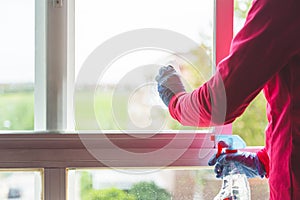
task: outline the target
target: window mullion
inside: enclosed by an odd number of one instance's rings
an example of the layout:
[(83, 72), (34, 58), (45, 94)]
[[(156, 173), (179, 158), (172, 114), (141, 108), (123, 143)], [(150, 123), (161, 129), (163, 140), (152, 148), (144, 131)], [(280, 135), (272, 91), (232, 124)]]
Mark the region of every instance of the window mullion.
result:
[(44, 200), (65, 200), (66, 198), (66, 169), (64, 168), (45, 168), (44, 171)]
[[(74, 24), (74, 3), (70, 1), (73, 6), (69, 8), (68, 5), (69, 1), (65, 0), (46, 0), (42, 1), (36, 0), (36, 49), (35, 80), (35, 130), (44, 131), (64, 131), (72, 129), (72, 111), (72, 95), (74, 80), (74, 52)], [(44, 170), (44, 200), (50, 200), (54, 199), (61, 200), (66, 200), (66, 168), (49, 168), (48, 164), (43, 162)], [(73, 50), (69, 56), (68, 52), (69, 50)], [(71, 19), (69, 24), (69, 18)]]
[[(213, 65), (214, 69), (212, 70), (216, 70), (216, 67), (218, 63), (228, 55), (230, 48), (231, 43), (233, 36), (233, 24), (234, 4), (234, 0), (215, 0), (214, 3), (214, 26), (213, 53)], [(214, 128), (216, 133), (221, 134), (232, 134), (232, 124), (228, 124), (230, 125), (219, 126)]]
[(64, 1), (62, 6), (58, 5), (58, 6), (51, 1), (49, 1), (47, 8), (46, 47), (47, 48), (46, 55), (46, 122), (46, 130), (66, 130), (66, 118), (65, 113), (66, 86), (65, 80), (67, 80), (67, 15), (67, 9)]
[[(74, 28), (73, 23), (69, 23), (68, 21), (70, 13), (74, 14), (73, 10), (68, 8), (68, 1), (58, 1), (59, 3), (56, 1), (36, 1), (37, 7), (37, 15), (36, 20), (37, 24), (36, 31), (37, 36), (36, 43), (36, 77), (35, 108), (36, 112), (35, 123), (35, 130), (62, 131), (73, 129), (71, 123), (72, 121), (70, 112), (72, 108), (72, 93), (74, 81), (74, 62), (71, 61), (75, 58), (73, 54), (68, 55), (68, 51), (74, 49), (74, 43), (72, 39), (74, 34), (73, 30)], [(44, 7), (44, 13), (38, 12), (38, 7)], [(71, 40), (67, 35), (72, 35)], [(71, 30), (73, 33), (69, 34)]]
[(234, 5), (234, 1), (232, 0), (215, 0), (215, 7), (214, 5), (215, 11), (214, 36), (214, 46), (215, 54), (214, 56), (215, 66), (223, 59), (228, 55), (230, 48), (231, 43), (233, 36), (233, 23)]

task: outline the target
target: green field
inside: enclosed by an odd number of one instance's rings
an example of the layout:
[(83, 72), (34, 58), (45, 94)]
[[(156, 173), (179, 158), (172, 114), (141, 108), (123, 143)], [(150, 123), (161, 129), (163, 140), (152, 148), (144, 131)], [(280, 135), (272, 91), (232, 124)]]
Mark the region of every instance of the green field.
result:
[(13, 93), (8, 93), (0, 94), (0, 130), (33, 130), (34, 128), (34, 97), (33, 92), (11, 92)]

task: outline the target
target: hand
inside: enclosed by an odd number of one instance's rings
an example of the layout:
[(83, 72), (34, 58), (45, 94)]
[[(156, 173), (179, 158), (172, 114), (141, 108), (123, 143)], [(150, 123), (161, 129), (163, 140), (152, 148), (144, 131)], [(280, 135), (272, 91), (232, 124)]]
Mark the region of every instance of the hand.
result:
[(176, 94), (177, 94), (181, 92), (185, 92), (185, 89), (180, 79), (179, 75), (174, 68), (170, 65), (169, 65), (161, 68), (160, 67), (159, 73), (156, 77), (155, 80), (157, 81), (158, 85), (158, 91), (161, 98), (165, 105), (168, 106), (172, 97)]
[(228, 174), (229, 172), (225, 169), (229, 169), (228, 168), (227, 166), (231, 163), (229, 162), (234, 162), (235, 166), (241, 169), (242, 169), (243, 173), (249, 178), (252, 178), (256, 176), (259, 176), (263, 178), (266, 174), (266, 172), (264, 166), (260, 161), (256, 153), (244, 152), (238, 152), (236, 153), (222, 154), (217, 158), (215, 154), (209, 161), (208, 164), (210, 166), (216, 165), (215, 166), (214, 172), (216, 173), (216, 177), (218, 178), (222, 178)]

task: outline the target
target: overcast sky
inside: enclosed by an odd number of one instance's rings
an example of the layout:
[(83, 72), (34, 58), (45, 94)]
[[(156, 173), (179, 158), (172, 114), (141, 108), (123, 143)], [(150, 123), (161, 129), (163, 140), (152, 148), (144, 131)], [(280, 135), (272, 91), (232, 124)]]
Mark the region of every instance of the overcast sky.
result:
[(0, 0), (0, 28), (1, 26), (0, 35), (0, 83), (7, 82), (32, 82), (34, 78), (34, 9), (34, 0), (11, 0), (7, 1), (3, 0)]

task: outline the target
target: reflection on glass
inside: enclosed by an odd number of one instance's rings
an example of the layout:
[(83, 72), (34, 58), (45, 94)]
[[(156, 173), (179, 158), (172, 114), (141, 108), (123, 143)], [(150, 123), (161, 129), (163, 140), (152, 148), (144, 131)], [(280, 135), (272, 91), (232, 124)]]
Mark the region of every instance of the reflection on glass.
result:
[(0, 22), (1, 26), (0, 39), (0, 72), (0, 130), (33, 130), (34, 108), (33, 88), (34, 78), (34, 35), (35, 25), (34, 27), (35, 15), (34, 0), (11, 0), (9, 1), (0, 1)]
[[(195, 129), (190, 127), (182, 127), (169, 116), (167, 109), (158, 96), (155, 79), (158, 69), (163, 65), (172, 64), (180, 74), (187, 90), (190, 91), (197, 87), (210, 78), (212, 71), (211, 57), (212, 53), (213, 23), (213, 1), (194, 0), (186, 2), (178, 0), (155, 1), (143, 2), (136, 0), (122, 2), (118, 1), (101, 1), (90, 0), (76, 2), (76, 29), (75, 40), (76, 44), (75, 57), (77, 80), (75, 99), (76, 130), (93, 130), (97, 129), (108, 130), (166, 130)], [(96, 70), (91, 70), (83, 76), (83, 70), (92, 63)], [(167, 46), (163, 46), (172, 36), (187, 39), (190, 43), (180, 39), (171, 39)], [(133, 46), (138, 41), (146, 41), (146, 45)], [(142, 29), (150, 32), (142, 35), (137, 31)], [(117, 43), (112, 49), (101, 51), (103, 49)], [(135, 36), (122, 38), (127, 32)], [(97, 80), (90, 79), (95, 73), (98, 75)], [(89, 104), (93, 104), (91, 109), (86, 109)], [(91, 59), (93, 55), (97, 55), (95, 60)], [(154, 28), (157, 34), (151, 34)], [(108, 59), (104, 66), (103, 59)], [(151, 43), (152, 39), (156, 42)]]
[[(68, 200), (91, 200), (95, 199), (100, 200), (120, 199), (129, 200), (196, 200), (210, 200), (214, 198), (221, 188), (221, 180), (215, 178), (212, 168), (198, 167), (200, 168), (176, 168), (153, 171), (145, 169), (109, 170), (110, 169), (96, 170), (69, 170), (68, 179), (69, 183), (68, 194)], [(251, 199), (269, 199), (268, 184), (266, 179), (254, 178), (256, 179), (249, 179), (251, 191)]]
[(42, 184), (41, 171), (5, 171), (1, 170), (0, 173), (0, 199), (7, 200), (41, 200), (42, 198)]

